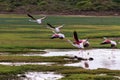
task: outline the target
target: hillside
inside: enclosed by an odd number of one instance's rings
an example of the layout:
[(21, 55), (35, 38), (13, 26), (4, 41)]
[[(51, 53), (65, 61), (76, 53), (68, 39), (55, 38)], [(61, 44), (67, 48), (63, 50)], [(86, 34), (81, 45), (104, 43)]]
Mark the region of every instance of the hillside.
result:
[(23, 14), (27, 13), (42, 14), (61, 14), (78, 15), (120, 15), (120, 0), (0, 0), (0, 13), (18, 13)]

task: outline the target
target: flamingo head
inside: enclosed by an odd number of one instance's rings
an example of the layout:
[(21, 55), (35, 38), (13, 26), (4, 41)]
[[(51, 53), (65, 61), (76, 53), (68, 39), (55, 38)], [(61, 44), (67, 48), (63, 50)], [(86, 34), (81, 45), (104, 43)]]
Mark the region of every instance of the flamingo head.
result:
[(111, 44), (111, 48), (115, 48), (116, 46), (117, 45)]
[(89, 47), (89, 43), (85, 43), (84, 46), (85, 47)]

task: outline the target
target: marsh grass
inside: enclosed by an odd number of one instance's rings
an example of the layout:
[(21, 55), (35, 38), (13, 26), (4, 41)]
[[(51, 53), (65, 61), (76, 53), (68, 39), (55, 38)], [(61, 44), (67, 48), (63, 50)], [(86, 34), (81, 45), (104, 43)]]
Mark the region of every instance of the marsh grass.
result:
[(64, 64), (68, 62), (76, 62), (78, 61), (70, 60), (64, 60), (65, 57), (48, 57), (34, 56), (18, 56), (14, 55), (16, 56), (8, 55), (9, 56), (5, 55), (7, 56), (0, 56), (0, 62), (55, 62), (57, 65), (57, 63), (61, 64), (65, 63)]
[[(120, 71), (116, 70), (108, 70), (104, 69), (103, 71), (103, 69), (95, 70), (87, 70), (80, 68), (73, 67), (63, 66), (55, 66), (57, 65), (50, 66), (46, 66), (40, 65), (42, 66), (36, 65), (31, 65), (15, 66), (6, 66), (0, 65), (0, 74), (3, 75), (9, 76), (14, 75), (15, 77), (15, 75), (24, 73), (30, 71), (35, 71), (40, 72), (38, 71), (42, 72), (41, 71), (45, 72), (48, 71), (59, 73), (62, 73), (62, 75), (66, 76), (62, 79), (60, 80), (89, 80), (87, 79), (92, 80), (120, 80), (116, 78), (115, 79), (114, 75), (118, 75), (119, 76)], [(101, 74), (105, 74), (107, 75), (100, 76), (98, 75)], [(68, 72), (65, 71), (67, 70)], [(10, 77), (9, 78), (10, 80)]]
[[(89, 48), (110, 48), (109, 45), (101, 46), (100, 43), (104, 40), (101, 38), (105, 37), (112, 38), (112, 39), (118, 41), (116, 42), (120, 42), (120, 17), (113, 17), (115, 16), (107, 17), (98, 17), (92, 16), (86, 17), (82, 16), (49, 16), (44, 20), (43, 24), (40, 25), (36, 23), (28, 22), (29, 18), (25, 15), (9, 14), (11, 15), (5, 14), (0, 14), (0, 51), (7, 51), (12, 53), (13, 54), (18, 54), (22, 52), (32, 51), (30, 50), (33, 49), (64, 49), (75, 48), (64, 39), (63, 40), (57, 39), (50, 39), (51, 35), (53, 34), (52, 31), (47, 28), (46, 27), (46, 23), (50, 23), (55, 26), (60, 26), (58, 25), (66, 24), (65, 25), (61, 30), (65, 35), (67, 39), (73, 40), (73, 32), (75, 29), (78, 33), (78, 37), (81, 39), (85, 38), (89, 38), (90, 44), (91, 44)], [(65, 57), (50, 57), (30, 56), (15, 56), (11, 55), (7, 56), (1, 55), (0, 58), (0, 62), (53, 62), (58, 63), (58, 64), (50, 66), (37, 65), (33, 65), (13, 66), (8, 66), (0, 65), (0, 80), (8, 80), (13, 78), (17, 78), (16, 75), (22, 73), (24, 73), (28, 71), (52, 71), (54, 72), (63, 74), (65, 77), (61, 80), (119, 80), (113, 77), (114, 76), (120, 76), (120, 71), (118, 70), (99, 69), (97, 70), (86, 70), (82, 68), (74, 67), (63, 66), (64, 63), (72, 62), (74, 61), (68, 60), (64, 60)], [(102, 73), (107, 75), (105, 76), (99, 76), (96, 74), (102, 74)], [(42, 15), (41, 16), (37, 15), (34, 16), (37, 17), (41, 17)], [(120, 48), (120, 45), (118, 45), (117, 48)]]
[(109, 75), (103, 76), (96, 75), (88, 74), (70, 74), (72, 75), (68, 75), (67, 77), (60, 79), (63, 80), (120, 80), (116, 78), (115, 78), (112, 76), (107, 76)]
[(8, 66), (0, 65), (0, 73), (4, 73), (7, 74), (7, 72), (11, 72), (12, 73), (11, 71), (17, 71), (17, 73), (19, 73), (29, 71), (53, 71), (59, 73), (66, 74), (64, 75), (73, 74), (90, 74), (94, 75), (99, 74), (114, 75), (120, 76), (119, 75), (120, 71), (118, 70), (114, 70), (102, 69), (92, 70), (88, 70), (78, 67), (80, 68), (76, 67), (64, 66), (62, 66), (58, 65), (60, 66), (56, 65), (51, 66), (39, 65), (29, 65), (15, 66)]
[[(57, 39), (51, 40), (50, 38), (52, 35), (53, 34), (51, 30), (48, 29), (46, 23), (48, 22), (55, 26), (58, 26), (64, 24), (66, 25), (62, 28), (61, 29), (62, 33), (64, 33), (66, 37), (72, 40), (73, 40), (73, 31), (76, 30), (80, 39), (87, 38), (89, 38), (91, 45), (90, 49), (91, 48), (104, 48), (109, 47), (109, 45), (105, 46), (102, 46), (98, 44), (102, 41), (102, 37), (115, 38), (119, 38), (120, 34), (119, 29), (120, 31), (120, 21), (119, 23), (120, 17), (112, 17), (114, 16), (108, 17), (93, 17), (95, 16), (87, 17), (83, 17), (77, 16), (79, 17), (73, 16), (67, 16), (69, 17), (61, 16), (46, 16), (48, 17), (44, 20), (43, 24), (39, 25), (40, 24), (29, 22), (28, 20), (30, 19), (25, 15), (18, 15), (20, 16), (13, 14), (9, 15), (5, 14), (1, 14), (0, 17), (0, 50), (6, 51), (8, 50), (15, 51), (20, 50), (18, 51), (27, 50), (28, 48), (28, 52), (30, 49), (47, 49), (45, 48), (52, 49), (61, 49), (76, 48), (72, 46), (64, 39), (64, 40)], [(40, 17), (37, 15), (35, 15), (35, 17)], [(120, 48), (119, 44), (117, 47)], [(119, 40), (116, 41), (119, 42)]]

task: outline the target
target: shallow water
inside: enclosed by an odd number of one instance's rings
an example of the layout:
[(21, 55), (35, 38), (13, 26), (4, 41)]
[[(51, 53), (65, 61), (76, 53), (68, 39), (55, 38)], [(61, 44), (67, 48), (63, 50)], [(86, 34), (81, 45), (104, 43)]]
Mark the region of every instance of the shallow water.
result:
[[(81, 61), (76, 63), (66, 64), (63, 66), (71, 66), (82, 67), (88, 69), (92, 69), (105, 68), (113, 70), (120, 70), (120, 49), (91, 49), (89, 50), (82, 50), (76, 51), (78, 50), (73, 51), (75, 50), (69, 51), (59, 51), (55, 52), (57, 51), (52, 51), (42, 55), (40, 56), (76, 56), (85, 58), (89, 58), (91, 57), (95, 60), (91, 61), (87, 60), (88, 61)], [(84, 66), (87, 64), (88, 67)]]
[[(19, 54), (17, 55), (26, 56), (45, 56), (43, 57), (48, 56), (67, 56), (71, 57), (76, 56), (86, 58), (87, 58), (87, 59), (91, 57), (95, 60), (91, 61), (87, 60), (88, 61), (81, 61), (76, 63), (66, 64), (63, 66), (69, 66), (82, 67), (86, 69), (92, 69), (105, 68), (113, 70), (120, 70), (120, 49), (93, 49), (85, 50), (69, 49), (46, 49), (45, 51), (48, 53), (42, 54), (33, 53), (31, 54), (32, 53), (28, 54), (30, 53), (25, 54), (27, 53), (23, 54)], [(14, 63), (5, 63), (3, 61), (2, 65), (4, 63), (4, 64), (8, 64), (12, 65)], [(21, 65), (29, 64), (29, 63), (21, 63)], [(38, 64), (42, 64), (40, 63), (35, 63), (36, 65)], [(8, 53), (5, 55), (9, 55)], [(18, 63), (14, 64), (14, 65), (18, 65), (16, 64)], [(30, 65), (31, 64), (33, 63), (30, 63)], [(49, 65), (48, 63), (47, 65)]]
[(15, 66), (28, 65), (51, 65), (55, 63), (45, 62), (0, 62), (0, 65), (4, 65)]
[[(56, 74), (53, 72), (26, 72), (24, 75), (24, 77), (21, 77), (21, 80), (57, 80), (62, 78), (63, 76), (60, 74)], [(20, 76), (22, 75), (17, 75)]]

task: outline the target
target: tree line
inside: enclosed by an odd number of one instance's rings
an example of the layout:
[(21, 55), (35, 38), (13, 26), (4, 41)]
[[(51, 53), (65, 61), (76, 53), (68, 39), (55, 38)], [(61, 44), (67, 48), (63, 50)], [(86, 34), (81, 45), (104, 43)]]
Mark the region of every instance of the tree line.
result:
[(27, 12), (39, 11), (54, 12), (63, 12), (78, 11), (112, 11), (110, 10), (119, 11), (120, 9), (120, 0), (0, 0), (0, 11), (3, 11), (10, 12), (18, 10), (18, 11), (20, 10), (29, 11)]

